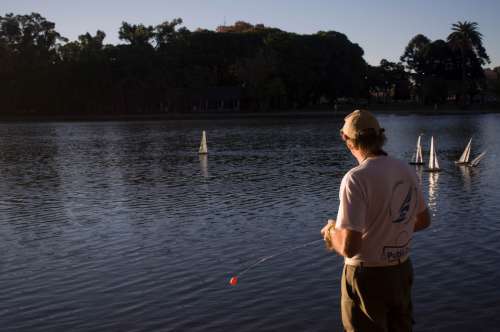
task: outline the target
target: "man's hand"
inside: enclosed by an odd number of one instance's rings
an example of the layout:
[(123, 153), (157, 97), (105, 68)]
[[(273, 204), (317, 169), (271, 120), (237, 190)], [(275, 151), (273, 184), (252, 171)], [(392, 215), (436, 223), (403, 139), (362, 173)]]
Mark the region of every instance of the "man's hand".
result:
[(329, 219), (326, 224), (321, 230), (321, 234), (323, 237), (327, 250), (332, 251), (334, 250), (333, 245), (332, 239), (334, 235), (335, 231), (335, 220), (331, 219)]
[(347, 229), (335, 229), (335, 220), (329, 219), (327, 224), (322, 228), (321, 233), (323, 236), (327, 250), (336, 252), (340, 255), (345, 257), (350, 258), (359, 253), (361, 249), (362, 245), (362, 234), (363, 233)]

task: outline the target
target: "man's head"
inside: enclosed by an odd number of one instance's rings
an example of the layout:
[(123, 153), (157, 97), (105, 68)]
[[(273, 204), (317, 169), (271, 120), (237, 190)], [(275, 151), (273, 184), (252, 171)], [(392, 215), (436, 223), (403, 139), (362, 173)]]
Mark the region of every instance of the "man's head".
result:
[(365, 110), (356, 110), (344, 118), (344, 124), (341, 130), (341, 136), (346, 143), (350, 150), (359, 150), (371, 154), (385, 154), (382, 149), (386, 139), (384, 133), (384, 129), (380, 127), (379, 123), (373, 114)]

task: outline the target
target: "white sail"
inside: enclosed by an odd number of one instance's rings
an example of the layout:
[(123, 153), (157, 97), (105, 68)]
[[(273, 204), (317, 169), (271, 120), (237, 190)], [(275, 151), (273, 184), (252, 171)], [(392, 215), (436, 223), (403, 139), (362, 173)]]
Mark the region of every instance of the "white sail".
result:
[(421, 136), (423, 135), (419, 135), (417, 142), (416, 161), (415, 159), (416, 163), (422, 164), (423, 162), (422, 150), (421, 141)]
[(440, 168), (438, 160), (437, 155), (436, 149), (434, 147), (434, 169), (439, 170)]
[(429, 169), (432, 169), (434, 165), (434, 144), (433, 137), (431, 137), (431, 141), (429, 159), (429, 166), (428, 164)]
[(469, 162), (471, 148), (471, 144), (472, 138), (471, 138), (468, 143), (462, 154), (460, 158), (456, 163), (460, 164), (464, 164)]
[(480, 154), (470, 162), (470, 166), (474, 167), (478, 165), (479, 165), (479, 163), (484, 157), (486, 153), (486, 151), (484, 151)]
[(208, 150), (207, 145), (206, 135), (205, 131), (203, 131), (199, 149), (199, 154), (208, 154)]
[(430, 153), (429, 164), (428, 169), (429, 167), (429, 171), (437, 171), (441, 168), (439, 168), (439, 163), (437, 157), (436, 148), (435, 150), (434, 139), (432, 135), (431, 140)]
[(422, 149), (421, 142), (421, 138), (422, 134), (421, 133), (418, 137), (416, 148), (416, 150), (411, 159), (410, 165), (411, 164), (417, 164), (415, 165), (423, 164)]

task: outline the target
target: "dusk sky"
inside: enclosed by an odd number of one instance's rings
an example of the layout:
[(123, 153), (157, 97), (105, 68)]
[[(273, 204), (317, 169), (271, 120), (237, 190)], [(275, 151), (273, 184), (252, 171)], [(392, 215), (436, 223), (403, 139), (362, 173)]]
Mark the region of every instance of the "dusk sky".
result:
[(384, 1), (362, 0), (355, 1), (343, 0), (311, 0), (307, 1), (289, 0), (255, 0), (251, 1), (229, 0), (147, 0), (138, 1), (117, 0), (0, 0), (0, 16), (7, 13), (22, 14), (37, 12), (56, 24), (56, 30), (72, 41), (79, 35), (88, 32), (94, 33), (99, 29), (107, 33), (106, 43), (118, 44), (118, 30), (122, 21), (137, 24), (154, 25), (178, 17), (182, 18), (186, 27), (191, 30), (201, 27), (212, 30), (225, 22), (229, 25), (240, 19), (254, 24), (260, 23), (287, 31), (303, 34), (308, 34), (323, 30), (334, 30), (346, 34), (351, 41), (359, 44), (365, 50), (365, 59), (372, 65), (378, 64), (383, 57), (393, 62), (398, 60), (409, 40), (418, 33), (422, 33), (432, 40), (446, 38), (450, 32), (452, 23), (465, 20), (477, 22), (484, 37), (484, 44), (492, 62), (489, 67), (500, 66), (500, 20), (498, 16), (500, 12), (500, 0), (441, 0), (437, 1), (425, 0), (394, 0)]

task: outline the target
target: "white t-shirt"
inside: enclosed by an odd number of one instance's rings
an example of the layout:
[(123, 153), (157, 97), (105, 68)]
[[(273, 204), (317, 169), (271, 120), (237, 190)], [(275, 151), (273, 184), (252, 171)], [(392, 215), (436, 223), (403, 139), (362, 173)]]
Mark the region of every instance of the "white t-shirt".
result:
[(417, 215), (426, 209), (426, 205), (414, 171), (405, 163), (389, 156), (378, 156), (366, 159), (358, 166), (352, 169), (344, 176), (340, 188), (340, 203), (335, 228), (354, 230), (362, 233), (362, 247), (360, 252), (353, 257), (344, 259), (346, 264), (357, 265), (361, 262), (377, 265), (389, 265), (407, 257), (410, 249), (410, 244)]

